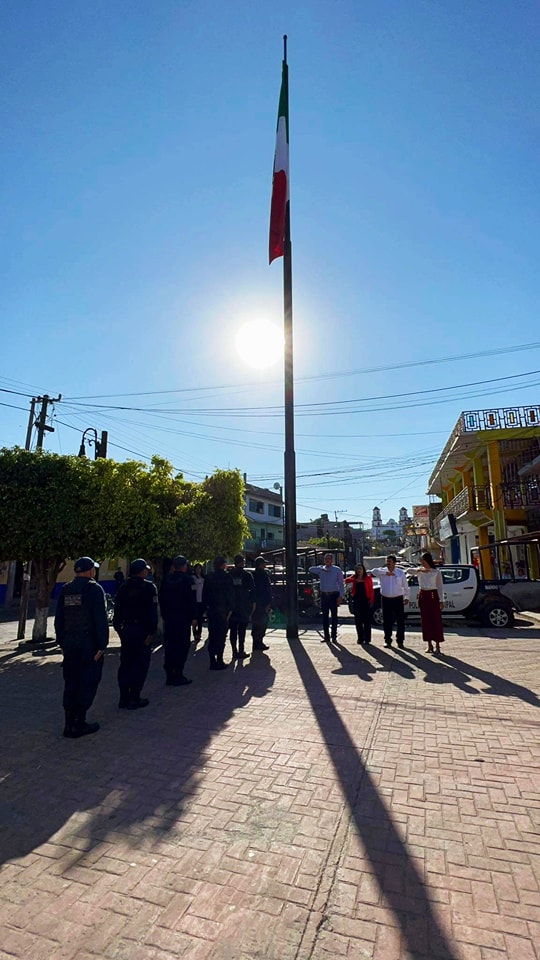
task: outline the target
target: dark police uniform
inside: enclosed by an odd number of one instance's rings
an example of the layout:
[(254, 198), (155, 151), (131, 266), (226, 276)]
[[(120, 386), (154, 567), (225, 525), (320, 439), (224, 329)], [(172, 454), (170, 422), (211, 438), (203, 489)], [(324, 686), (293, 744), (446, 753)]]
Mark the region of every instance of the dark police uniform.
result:
[(234, 588), (234, 603), (229, 621), (230, 635), (230, 641), (234, 659), (245, 656), (244, 646), (247, 627), (255, 602), (255, 587), (252, 574), (241, 567), (235, 566), (228, 572)]
[(164, 626), (164, 665), (167, 685), (179, 686), (190, 682), (184, 676), (183, 672), (190, 648), (192, 623), (197, 617), (196, 597), (191, 574), (178, 570), (169, 574), (162, 584), (159, 597)]
[(272, 604), (273, 600), (272, 588), (270, 578), (264, 567), (256, 567), (253, 576), (255, 588), (255, 608), (252, 615), (252, 629), (251, 633), (253, 641), (253, 650), (264, 650), (267, 646), (263, 643), (266, 630), (268, 625), (269, 617), (267, 610)]
[(206, 575), (203, 591), (203, 607), (208, 613), (208, 649), (210, 660), (210, 669), (222, 669), (226, 666), (223, 659), (228, 627), (228, 614), (233, 608), (235, 599), (234, 588), (230, 575), (223, 569), (218, 569)]
[[(96, 652), (105, 650), (108, 644), (109, 633), (104, 590), (95, 580), (84, 577), (77, 577), (63, 587), (57, 603), (55, 622), (56, 637), (64, 655), (63, 666), (64, 687), (63, 704), (66, 715), (65, 736), (76, 737), (90, 731), (86, 722), (86, 712), (93, 702), (102, 675), (103, 657), (95, 659)], [(98, 730), (98, 724), (92, 726)]]
[(119, 587), (115, 602), (113, 625), (120, 637), (121, 643), (120, 665), (118, 671), (118, 682), (120, 690), (119, 707), (134, 708), (142, 703), (140, 695), (147, 675), (151, 657), (151, 646), (146, 643), (147, 638), (156, 632), (158, 623), (158, 596), (155, 584), (138, 576), (132, 575)]

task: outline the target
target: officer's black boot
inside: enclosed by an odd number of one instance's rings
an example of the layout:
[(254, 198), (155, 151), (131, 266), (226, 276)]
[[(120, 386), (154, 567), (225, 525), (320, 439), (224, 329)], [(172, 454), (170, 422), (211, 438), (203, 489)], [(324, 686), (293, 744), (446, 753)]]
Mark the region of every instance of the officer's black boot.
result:
[(245, 648), (244, 641), (240, 641), (239, 644), (239, 649), (237, 659), (241, 660), (245, 659), (249, 657), (249, 654), (245, 652)]
[(73, 738), (73, 730), (76, 717), (75, 713), (73, 711), (65, 710), (65, 725), (63, 733), (63, 736), (67, 738)]
[(78, 713), (72, 729), (73, 731), (71, 735), (74, 738), (79, 738), (96, 732), (101, 728), (98, 722), (86, 722), (86, 711)]
[(150, 702), (148, 698), (140, 698), (140, 691), (136, 691), (132, 690), (131, 693), (129, 702), (128, 709), (133, 710), (144, 707), (148, 706)]

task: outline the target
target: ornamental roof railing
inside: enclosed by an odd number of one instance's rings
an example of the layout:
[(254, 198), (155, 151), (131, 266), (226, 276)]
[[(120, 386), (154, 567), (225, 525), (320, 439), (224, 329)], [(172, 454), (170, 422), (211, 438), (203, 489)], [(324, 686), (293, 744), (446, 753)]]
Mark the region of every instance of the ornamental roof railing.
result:
[(464, 434), (470, 434), (500, 430), (507, 430), (540, 427), (540, 405), (531, 405), (497, 409), (493, 408), (484, 410), (470, 411), (465, 411), (461, 413), (431, 475), (429, 482), (430, 487), (455, 445), (458, 438)]

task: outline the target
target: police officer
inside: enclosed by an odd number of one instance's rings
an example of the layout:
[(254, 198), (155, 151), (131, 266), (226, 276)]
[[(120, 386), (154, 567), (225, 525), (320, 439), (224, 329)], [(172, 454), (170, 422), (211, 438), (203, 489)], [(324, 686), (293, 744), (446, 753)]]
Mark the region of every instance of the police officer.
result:
[(197, 625), (196, 595), (194, 590), (192, 577), (188, 570), (188, 562), (185, 556), (180, 555), (173, 559), (171, 571), (162, 584), (159, 597), (164, 626), (164, 667), (166, 675), (166, 685), (179, 686), (191, 684), (192, 681), (184, 676), (184, 669), (191, 643), (191, 629)]
[(202, 593), (203, 611), (208, 610), (208, 648), (211, 670), (223, 670), (228, 666), (223, 659), (229, 620), (235, 602), (234, 587), (230, 576), (225, 569), (226, 559), (222, 556), (217, 556), (213, 562), (213, 571), (206, 576)]
[(250, 655), (245, 652), (245, 639), (247, 626), (255, 605), (255, 587), (252, 574), (244, 569), (244, 557), (239, 553), (234, 559), (234, 566), (229, 574), (232, 580), (235, 596), (233, 608), (229, 621), (230, 635), (230, 640), (233, 656), (233, 660), (244, 659)]
[(120, 664), (118, 671), (118, 682), (120, 690), (119, 708), (134, 709), (148, 706), (149, 700), (140, 696), (148, 672), (151, 655), (151, 643), (158, 624), (158, 597), (156, 585), (146, 580), (151, 568), (144, 559), (139, 558), (130, 563), (129, 578), (119, 586), (114, 609), (113, 626), (120, 636), (121, 644)]
[(100, 724), (86, 722), (86, 713), (92, 704), (102, 675), (104, 652), (108, 644), (109, 631), (104, 590), (94, 579), (99, 565), (88, 557), (81, 557), (74, 564), (75, 578), (63, 587), (58, 599), (55, 618), (56, 638), (64, 654), (63, 667), (64, 687), (63, 702), (65, 717), (64, 737), (77, 738), (96, 732)]
[(273, 600), (272, 587), (270, 579), (266, 569), (266, 562), (263, 556), (258, 556), (255, 561), (255, 571), (253, 576), (255, 588), (255, 606), (252, 616), (252, 630), (253, 650), (266, 650), (270, 648), (264, 643), (264, 639), (269, 620), (269, 616)]

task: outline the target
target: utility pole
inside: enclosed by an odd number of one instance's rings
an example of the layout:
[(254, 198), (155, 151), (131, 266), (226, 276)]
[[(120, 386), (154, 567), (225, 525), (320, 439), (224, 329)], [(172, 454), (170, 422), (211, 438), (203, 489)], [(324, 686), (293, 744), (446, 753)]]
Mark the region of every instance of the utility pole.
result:
[(29, 451), (31, 448), (31, 444), (32, 432), (34, 425), (35, 410), (36, 402), (36, 398), (32, 398), (30, 406), (30, 410), (25, 446), (25, 450)]
[(42, 450), (44, 437), (45, 432), (54, 432), (54, 427), (49, 426), (46, 422), (47, 414), (47, 409), (49, 405), (59, 401), (63, 398), (61, 394), (56, 398), (52, 398), (45, 394), (43, 397), (38, 397), (36, 402), (41, 402), (41, 411), (36, 423), (38, 434), (36, 445), (37, 450)]
[[(37, 428), (38, 433), (36, 446), (36, 450), (42, 450), (45, 432), (54, 432), (54, 428), (46, 424), (47, 406), (61, 400), (62, 394), (55, 398), (45, 395), (42, 397), (32, 398), (25, 446), (25, 450), (30, 450), (33, 426)], [(32, 566), (32, 560), (23, 563), (23, 571), (17, 636), (17, 640), (24, 640), (27, 620)], [(36, 421), (34, 421), (36, 403), (41, 403), (41, 411)]]

